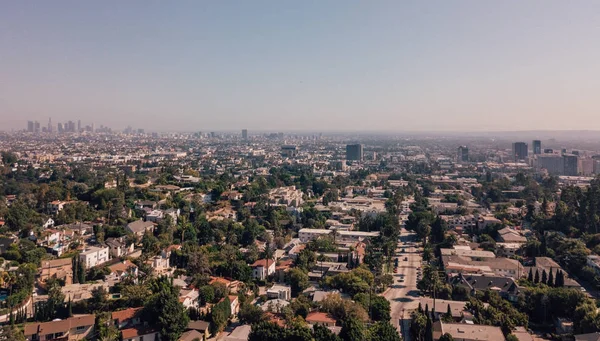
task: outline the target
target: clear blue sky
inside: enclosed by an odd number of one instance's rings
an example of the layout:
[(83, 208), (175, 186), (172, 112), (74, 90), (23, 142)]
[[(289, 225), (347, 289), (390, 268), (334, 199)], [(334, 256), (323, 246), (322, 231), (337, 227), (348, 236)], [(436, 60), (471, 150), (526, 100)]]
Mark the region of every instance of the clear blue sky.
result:
[(206, 131), (223, 129), (341, 131), (580, 129), (600, 129), (600, 1), (509, 0), (497, 1), (304, 1), (182, 1), (107, 1), (19, 1), (0, 3), (0, 129), (24, 128), (28, 119), (61, 121), (81, 119), (83, 123), (105, 124), (119, 129), (127, 125), (154, 130)]

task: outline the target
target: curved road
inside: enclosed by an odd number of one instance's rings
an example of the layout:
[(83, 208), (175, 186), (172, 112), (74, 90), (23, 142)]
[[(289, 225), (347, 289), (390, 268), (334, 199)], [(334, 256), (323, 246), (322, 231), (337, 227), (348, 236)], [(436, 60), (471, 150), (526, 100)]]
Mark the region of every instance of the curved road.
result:
[[(416, 286), (417, 280), (417, 268), (421, 266), (422, 258), (416, 246), (410, 246), (415, 239), (415, 233), (406, 231), (403, 227), (397, 249), (398, 267), (398, 273), (393, 274), (394, 278), (394, 283), (388, 291), (382, 295), (390, 302), (391, 308), (391, 321), (394, 326), (399, 329), (404, 341), (410, 341), (410, 336), (408, 333), (408, 329), (410, 322), (410, 311), (416, 309), (418, 305), (419, 292)], [(407, 262), (403, 259), (407, 257)], [(402, 249), (406, 251), (401, 253)], [(403, 277), (404, 281), (400, 282)]]

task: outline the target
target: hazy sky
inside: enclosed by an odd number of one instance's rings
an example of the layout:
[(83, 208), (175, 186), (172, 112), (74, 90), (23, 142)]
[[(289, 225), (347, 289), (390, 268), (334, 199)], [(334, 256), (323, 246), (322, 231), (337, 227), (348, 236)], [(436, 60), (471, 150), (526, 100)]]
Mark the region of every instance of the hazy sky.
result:
[(83, 124), (96, 123), (122, 128), (128, 125), (154, 130), (204, 131), (225, 129), (338, 131), (345, 130), (512, 130), (535, 129), (600, 129), (600, 0), (555, 1), (549, 0), (455, 1), (357, 1), (343, 0), (293, 1), (227, 0), (155, 1), (143, 0), (111, 1), (0, 1), (0, 130), (25, 128), (27, 119), (38, 120), (44, 125), (51, 116), (54, 122), (81, 119)]

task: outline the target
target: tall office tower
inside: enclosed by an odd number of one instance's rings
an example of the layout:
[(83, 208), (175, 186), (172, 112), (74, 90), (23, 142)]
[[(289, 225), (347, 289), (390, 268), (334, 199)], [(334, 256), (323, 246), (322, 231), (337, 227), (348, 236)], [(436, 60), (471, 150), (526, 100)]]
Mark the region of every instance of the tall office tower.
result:
[(541, 154), (542, 150), (541, 141), (539, 140), (533, 140), (533, 154), (536, 155)]
[(41, 127), (39, 122), (37, 121), (35, 121), (34, 124), (34, 130), (37, 134), (38, 133), (41, 131)]
[(216, 137), (216, 133), (214, 132), (210, 132), (210, 136), (211, 138), (215, 138)]
[(95, 125), (93, 122), (91, 125), (91, 132), (94, 133), (95, 131)]
[(528, 154), (528, 146), (526, 143), (522, 142), (515, 142), (512, 149), (513, 155), (515, 161), (521, 160), (525, 160), (527, 158)]
[(457, 161), (460, 162), (468, 162), (469, 160), (469, 150), (467, 146), (459, 146), (457, 150)]
[(51, 133), (53, 132), (53, 130), (51, 118), (49, 118), (47, 129), (48, 132)]
[(579, 174), (578, 167), (578, 161), (579, 157), (576, 155), (569, 154), (565, 154), (563, 155), (564, 165), (564, 175), (571, 176), (576, 176)]
[(27, 132), (34, 132), (34, 122), (32, 121), (28, 121), (27, 124)]
[(63, 124), (59, 122), (57, 125), (57, 132), (59, 133), (63, 133), (64, 129), (63, 128)]
[(248, 137), (248, 133), (247, 129), (243, 129), (242, 132), (242, 137), (245, 141)]
[(346, 146), (346, 160), (351, 160), (362, 161), (363, 159), (363, 145), (361, 144), (350, 144)]
[(75, 132), (75, 123), (72, 121), (68, 121), (68, 127), (67, 131), (71, 132)]
[(78, 120), (77, 127), (77, 132), (81, 132), (81, 120)]

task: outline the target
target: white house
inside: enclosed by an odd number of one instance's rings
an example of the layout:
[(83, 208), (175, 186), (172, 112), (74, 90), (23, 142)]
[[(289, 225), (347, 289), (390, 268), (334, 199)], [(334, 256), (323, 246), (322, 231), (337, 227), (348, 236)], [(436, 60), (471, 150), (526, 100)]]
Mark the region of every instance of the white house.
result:
[(90, 268), (104, 263), (109, 260), (109, 247), (92, 247), (94, 246), (86, 248), (79, 256), (81, 261), (84, 264), (86, 268)]
[(55, 223), (55, 222), (52, 218), (48, 218), (48, 220), (43, 224), (43, 228), (45, 229), (51, 227), (53, 227)]
[(270, 299), (275, 299), (290, 300), (291, 298), (291, 288), (290, 286), (278, 285), (274, 285), (266, 291), (267, 297)]
[[(276, 263), (273, 259), (269, 260), (265, 259), (260, 259), (255, 262), (252, 266), (253, 271), (252, 275), (254, 279), (265, 280), (269, 276), (275, 273)], [(268, 262), (268, 267), (267, 265)]]

